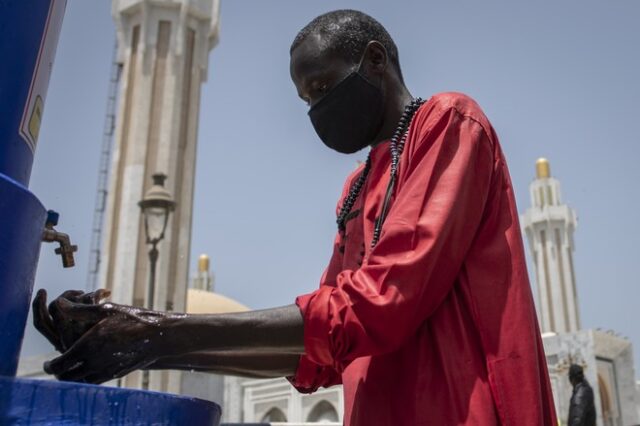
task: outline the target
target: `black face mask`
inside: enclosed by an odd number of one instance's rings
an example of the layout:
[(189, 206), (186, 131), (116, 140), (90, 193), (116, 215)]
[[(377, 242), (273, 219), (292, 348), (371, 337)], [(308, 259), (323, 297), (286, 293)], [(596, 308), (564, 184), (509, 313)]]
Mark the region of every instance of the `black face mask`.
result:
[(381, 128), (384, 108), (384, 101), (382, 90), (368, 81), (359, 71), (354, 71), (345, 78), (333, 88), (309, 110), (309, 116), (318, 135), (327, 147), (346, 154), (354, 153), (371, 144), (374, 138)]

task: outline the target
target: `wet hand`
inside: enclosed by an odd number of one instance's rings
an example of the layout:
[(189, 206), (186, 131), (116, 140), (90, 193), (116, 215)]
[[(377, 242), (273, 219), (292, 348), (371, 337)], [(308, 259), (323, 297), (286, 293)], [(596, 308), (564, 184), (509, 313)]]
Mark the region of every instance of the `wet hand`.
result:
[(49, 340), (49, 341), (59, 352), (63, 352), (70, 348), (83, 334), (96, 324), (96, 321), (83, 321), (71, 318), (65, 316), (60, 309), (60, 305), (63, 300), (75, 303), (91, 305), (97, 304), (110, 295), (109, 291), (104, 289), (100, 289), (94, 292), (87, 293), (77, 290), (72, 290), (66, 291), (47, 306), (47, 295), (46, 290), (42, 289), (37, 292), (32, 304), (33, 316), (33, 322), (36, 329)]
[(94, 383), (100, 383), (123, 376), (137, 369), (144, 368), (157, 361), (158, 358), (175, 354), (175, 348), (164, 335), (163, 320), (168, 314), (135, 307), (108, 303), (93, 305), (71, 302), (66, 299), (61, 299), (58, 304), (58, 308), (64, 317), (84, 323), (92, 323), (96, 324), (77, 340), (64, 354), (45, 364), (45, 371), (61, 380)]

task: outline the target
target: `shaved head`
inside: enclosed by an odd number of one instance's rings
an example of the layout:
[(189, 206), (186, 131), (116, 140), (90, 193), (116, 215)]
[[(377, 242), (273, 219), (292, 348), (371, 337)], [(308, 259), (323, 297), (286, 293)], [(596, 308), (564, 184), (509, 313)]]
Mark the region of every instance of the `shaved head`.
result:
[(315, 18), (298, 33), (291, 46), (290, 51), (291, 53), (311, 35), (318, 37), (323, 41), (323, 48), (337, 54), (350, 63), (357, 64), (360, 60), (369, 42), (378, 41), (386, 50), (389, 61), (393, 66), (402, 82), (402, 75), (399, 63), (397, 46), (385, 28), (377, 21), (368, 15), (358, 11), (345, 9), (326, 13)]

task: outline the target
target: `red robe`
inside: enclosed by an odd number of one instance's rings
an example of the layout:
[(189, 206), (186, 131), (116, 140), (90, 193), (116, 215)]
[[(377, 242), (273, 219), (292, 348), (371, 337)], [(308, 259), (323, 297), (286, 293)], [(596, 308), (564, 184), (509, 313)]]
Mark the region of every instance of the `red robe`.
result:
[[(370, 174), (346, 224), (346, 233), (336, 237), (333, 255), (317, 291), (296, 298), (305, 322), (305, 353), (291, 382), (302, 392), (312, 392), (319, 387), (343, 383), (345, 403), (344, 425), (351, 426), (404, 425), (480, 425), (557, 425), (551, 389), (527, 271), (515, 199), (506, 163), (494, 130), (478, 105), (471, 98), (455, 93), (444, 93), (434, 96), (418, 110), (411, 125), (400, 163), (398, 183), (378, 245), (370, 249), (375, 220), (380, 212), (389, 177), (389, 142), (382, 143), (372, 149)], [(342, 199), (362, 170), (362, 166), (347, 179)]]

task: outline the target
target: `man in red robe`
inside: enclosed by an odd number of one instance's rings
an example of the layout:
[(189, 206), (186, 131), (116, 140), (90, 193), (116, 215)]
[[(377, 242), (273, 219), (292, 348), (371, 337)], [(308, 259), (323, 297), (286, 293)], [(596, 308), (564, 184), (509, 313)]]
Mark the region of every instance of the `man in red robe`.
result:
[(404, 85), (395, 44), (385, 29), (371, 17), (356, 11), (344, 10), (321, 15), (300, 31), (291, 48), (291, 76), (300, 97), (309, 104), (311, 122), (325, 145), (345, 154), (371, 146), (368, 160), (347, 179), (338, 207), (338, 229), (332, 257), (317, 291), (298, 297), (294, 306), (238, 314), (190, 315), (157, 312), (109, 303), (96, 304), (97, 296), (69, 292), (56, 299), (47, 310), (43, 291), (34, 300), (36, 326), (64, 353), (44, 367), (60, 379), (99, 383), (140, 368), (182, 368), (259, 377), (286, 376), (301, 392), (312, 392), (322, 386), (344, 384), (345, 426), (386, 425), (557, 425), (546, 364), (527, 274), (514, 194), (505, 160), (495, 132), (479, 106), (467, 96), (456, 93), (438, 93), (425, 102), (414, 99)]

